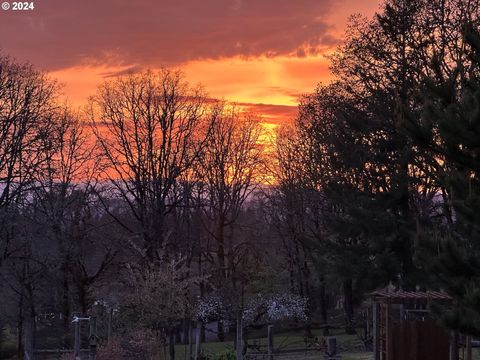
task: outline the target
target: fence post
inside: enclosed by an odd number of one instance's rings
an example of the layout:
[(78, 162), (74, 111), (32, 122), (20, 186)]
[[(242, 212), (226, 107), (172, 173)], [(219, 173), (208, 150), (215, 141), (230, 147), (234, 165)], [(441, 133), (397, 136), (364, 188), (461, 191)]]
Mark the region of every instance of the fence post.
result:
[(328, 340), (327, 345), (327, 349), (328, 359), (336, 359), (337, 353), (337, 346), (336, 337), (329, 337)]
[(113, 313), (113, 307), (109, 309), (108, 321), (107, 330), (107, 344), (111, 339), (112, 333), (112, 329)]
[(189, 351), (188, 360), (193, 360), (193, 330), (192, 321), (193, 320), (189, 319), (188, 334), (188, 343)]
[(243, 344), (242, 333), (242, 326), (243, 328), (242, 319), (242, 311), (239, 311), (237, 315), (236, 338), (236, 358), (237, 360), (241, 360), (242, 358), (242, 348)]
[(97, 345), (96, 324), (96, 317), (91, 317), (90, 320), (89, 342), (89, 360), (95, 360), (97, 351)]
[(200, 354), (200, 349), (201, 331), (202, 325), (201, 321), (197, 321), (196, 328), (196, 338), (195, 351), (195, 355), (194, 359), (196, 360), (199, 358)]
[(273, 338), (273, 325), (268, 325), (268, 359), (271, 360), (273, 359), (273, 345), (274, 347)]
[(24, 337), (25, 341), (24, 346), (24, 359), (27, 360), (33, 360), (34, 358), (34, 343), (35, 321), (35, 315), (31, 314), (29, 314), (26, 318), (24, 325), (24, 329), (22, 329), (24, 332)]
[(74, 321), (74, 334), (75, 338), (74, 341), (74, 359), (77, 360), (81, 360), (80, 355), (80, 321), (76, 320), (78, 321)]
[(466, 339), (466, 359), (468, 360), (472, 360), (472, 338), (471, 336), (467, 336)]
[(374, 360), (380, 360), (380, 336), (379, 331), (381, 324), (379, 323), (380, 319), (379, 314), (380, 316), (380, 308), (379, 304), (375, 301), (373, 303), (372, 319), (373, 325), (372, 331), (373, 333), (373, 348)]
[(450, 334), (450, 349), (449, 360), (457, 360), (459, 359), (458, 342), (458, 332), (456, 331), (451, 331)]

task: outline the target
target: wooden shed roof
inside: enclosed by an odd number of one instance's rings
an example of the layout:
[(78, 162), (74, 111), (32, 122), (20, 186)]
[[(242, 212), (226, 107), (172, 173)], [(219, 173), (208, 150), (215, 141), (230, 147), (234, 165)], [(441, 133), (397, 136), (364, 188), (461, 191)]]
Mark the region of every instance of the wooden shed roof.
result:
[(400, 289), (396, 290), (387, 287), (387, 288), (375, 291), (371, 295), (376, 301), (380, 301), (399, 304), (406, 303), (416, 302), (421, 303), (426, 303), (438, 301), (439, 302), (451, 301), (452, 299), (449, 295), (441, 291), (405, 291)]

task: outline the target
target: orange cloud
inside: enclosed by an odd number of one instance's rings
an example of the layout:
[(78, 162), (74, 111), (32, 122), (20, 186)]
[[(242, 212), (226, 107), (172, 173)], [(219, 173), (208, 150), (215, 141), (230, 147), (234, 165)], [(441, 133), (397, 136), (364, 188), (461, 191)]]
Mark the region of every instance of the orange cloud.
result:
[(115, 0), (66, 2), (62, 0), (45, 0), (35, 13), (25, 14), (0, 13), (0, 32), (13, 35), (0, 38), (0, 50), (30, 60), (36, 65), (51, 70), (51, 75), (65, 85), (64, 92), (74, 106), (84, 105), (100, 83), (108, 77), (149, 68), (155, 69), (163, 65), (171, 65), (182, 68), (190, 82), (203, 84), (210, 96), (242, 104), (246, 108), (264, 116), (265, 121), (277, 124), (295, 118), (298, 96), (311, 91), (320, 82), (329, 82), (331, 78), (325, 54), (331, 52), (340, 40), (349, 14), (359, 12), (369, 16), (379, 7), (379, 0), (301, 0), (297, 1), (277, 0), (207, 0), (200, 2), (196, 0), (143, 0), (119, 3)]

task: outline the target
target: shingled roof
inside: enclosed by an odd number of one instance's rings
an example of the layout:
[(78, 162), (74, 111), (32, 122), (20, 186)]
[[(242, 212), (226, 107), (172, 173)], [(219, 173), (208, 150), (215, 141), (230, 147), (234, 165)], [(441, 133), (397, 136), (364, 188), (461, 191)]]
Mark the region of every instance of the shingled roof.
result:
[(370, 293), (374, 300), (379, 301), (391, 303), (398, 303), (398, 304), (410, 302), (421, 303), (426, 303), (438, 301), (439, 302), (451, 301), (452, 299), (449, 295), (441, 291), (407, 291), (399, 289), (392, 289), (391, 287), (387, 287)]

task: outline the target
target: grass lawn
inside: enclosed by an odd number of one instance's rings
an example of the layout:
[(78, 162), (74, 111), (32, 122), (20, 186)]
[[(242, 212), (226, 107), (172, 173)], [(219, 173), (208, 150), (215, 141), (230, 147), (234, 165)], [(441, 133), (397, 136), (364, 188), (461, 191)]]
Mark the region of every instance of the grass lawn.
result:
[(354, 354), (350, 353), (352, 354), (342, 354), (342, 360), (373, 360), (373, 354), (371, 353), (360, 353)]
[[(342, 356), (342, 360), (373, 360), (373, 354), (364, 352), (361, 347), (361, 342), (356, 335), (347, 335), (339, 331), (333, 331), (332, 336), (337, 336), (337, 345), (339, 352)], [(274, 336), (274, 346), (283, 350), (295, 348), (305, 348), (303, 336), (299, 336), (298, 333), (283, 333)], [(211, 342), (202, 344), (202, 349), (206, 354), (215, 355), (221, 354), (229, 351), (233, 351), (233, 342), (228, 341), (224, 342)], [(274, 358), (281, 360), (315, 360), (319, 359), (319, 354), (314, 352), (306, 353), (300, 352), (296, 354), (283, 354)], [(185, 349), (188, 357), (188, 347), (181, 345), (177, 345), (177, 360), (188, 360), (184, 357)], [(251, 339), (249, 341), (250, 345), (255, 342), (260, 345), (267, 345), (267, 338), (265, 338)], [(473, 360), (480, 360), (480, 347), (473, 349)], [(316, 336), (320, 335), (320, 331), (313, 331)], [(460, 355), (462, 354), (460, 349)]]
[[(361, 342), (357, 335), (347, 335), (339, 331), (332, 330), (331, 335), (337, 337), (337, 348), (343, 359), (350, 360), (372, 360), (371, 353), (365, 353)], [(274, 336), (274, 347), (282, 351), (287, 351), (290, 349), (305, 349), (304, 337), (297, 332), (286, 332)], [(216, 355), (228, 352), (233, 350), (233, 341), (226, 341), (224, 342), (210, 342), (202, 344), (202, 350), (205, 354)], [(300, 350), (297, 354), (283, 354), (277, 358), (285, 360), (296, 359), (318, 359), (321, 352), (311, 351), (306, 353)], [(177, 345), (176, 350), (177, 360), (187, 360), (188, 354), (188, 346), (182, 345)], [(249, 344), (255, 344), (266, 350), (267, 342), (267, 337), (249, 339)], [(314, 336), (321, 336), (321, 330), (313, 330)]]
[[(357, 335), (347, 335), (340, 330), (332, 331), (332, 336), (337, 337), (337, 349), (343, 360), (373, 360), (373, 354), (364, 352), (361, 342)], [(281, 350), (298, 349), (296, 350), (305, 349), (304, 338), (299, 333), (291, 331), (274, 335), (274, 347)], [(233, 352), (233, 341), (226, 341), (224, 342), (210, 342), (202, 344), (202, 351), (206, 354), (215, 356), (229, 352)], [(275, 360), (317, 360), (322, 358), (320, 351), (310, 351), (308, 352), (300, 351), (293, 353), (282, 353), (275, 356)], [(188, 346), (182, 345), (176, 345), (176, 360), (188, 360)], [(253, 338), (249, 340), (249, 344), (257, 343), (262, 349), (266, 349), (267, 340), (266, 336), (261, 338)], [(480, 360), (480, 347), (473, 349), (473, 360)], [(313, 332), (315, 336), (320, 336), (320, 330)], [(52, 357), (48, 360), (56, 360), (56, 357)], [(460, 355), (462, 359), (462, 351), (460, 348)], [(157, 360), (164, 360), (163, 357)]]

